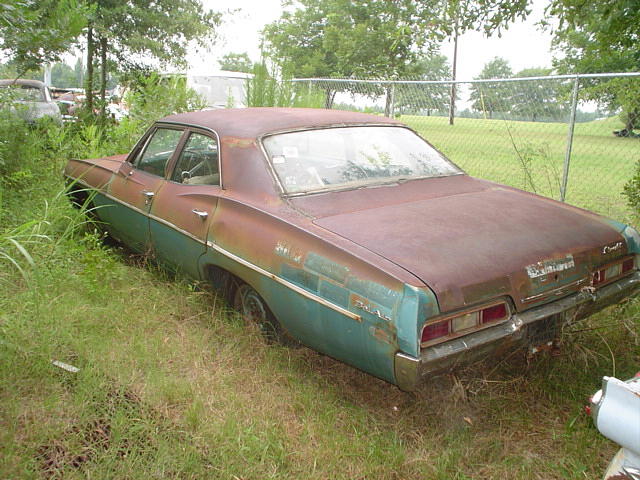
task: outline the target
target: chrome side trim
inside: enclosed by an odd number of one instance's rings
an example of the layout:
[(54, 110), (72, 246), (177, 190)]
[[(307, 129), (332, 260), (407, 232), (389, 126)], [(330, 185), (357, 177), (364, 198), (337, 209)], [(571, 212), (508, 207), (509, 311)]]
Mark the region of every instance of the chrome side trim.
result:
[[(149, 213), (146, 211), (138, 208), (120, 200), (103, 191), (97, 190), (97, 193), (111, 200), (136, 212), (170, 228), (177, 232), (187, 236), (205, 246), (206, 244), (205, 240), (197, 237), (189, 232), (161, 218)], [(96, 191), (96, 189), (79, 180), (68, 177), (66, 177), (85, 187)]]
[(362, 321), (362, 317), (342, 307), (332, 303), (319, 296), (300, 287), (264, 269), (241, 258), (212, 242), (207, 241), (207, 246), (242, 265), (263, 275), (307, 298), (314, 301), (354, 320), (360, 322)]
[[(321, 297), (298, 286), (258, 266), (239, 257), (214, 243), (209, 241), (205, 242), (203, 240), (165, 220), (124, 202), (102, 191), (97, 192), (113, 201), (136, 211), (197, 241), (236, 262), (271, 279), (305, 297), (331, 309), (358, 322), (362, 322), (362, 317), (340, 306), (330, 302)], [(74, 179), (67, 177), (88, 188), (93, 188), (78, 180)]]
[(588, 282), (589, 277), (584, 277), (576, 281), (566, 285), (534, 295), (522, 299), (522, 303), (527, 303), (547, 297), (550, 297), (564, 295), (568, 293), (567, 291), (577, 287), (584, 283)]

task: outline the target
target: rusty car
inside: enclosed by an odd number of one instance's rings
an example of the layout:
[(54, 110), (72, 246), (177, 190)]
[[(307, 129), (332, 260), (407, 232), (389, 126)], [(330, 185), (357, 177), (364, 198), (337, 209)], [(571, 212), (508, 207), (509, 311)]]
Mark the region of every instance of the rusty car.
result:
[(638, 268), (640, 237), (633, 228), (582, 209), (466, 174), (412, 129), (397, 120), (361, 113), (316, 109), (274, 108), (245, 108), (176, 114), (155, 122), (128, 154), (88, 160), (70, 160), (64, 170), (75, 202), (90, 201), (92, 210), (111, 235), (136, 251), (150, 252), (160, 263), (222, 290), (241, 314), (271, 336), (298, 342), (410, 391), (436, 373), (522, 345), (538, 350), (557, 340), (562, 324), (580, 319), (636, 293), (640, 284)]

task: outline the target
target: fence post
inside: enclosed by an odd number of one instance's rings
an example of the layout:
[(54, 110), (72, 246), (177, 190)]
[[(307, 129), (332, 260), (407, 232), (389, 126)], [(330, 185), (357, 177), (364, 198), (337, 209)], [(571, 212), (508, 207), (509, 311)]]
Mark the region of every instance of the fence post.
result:
[(565, 202), (571, 156), (576, 114), (578, 97), (579, 83), (579, 77), (577, 74), (574, 79), (571, 109), (565, 154), (562, 183), (560, 194), (560, 201)]
[(386, 88), (385, 109), (384, 113), (386, 117), (393, 118), (394, 114), (395, 92), (395, 83), (389, 83)]

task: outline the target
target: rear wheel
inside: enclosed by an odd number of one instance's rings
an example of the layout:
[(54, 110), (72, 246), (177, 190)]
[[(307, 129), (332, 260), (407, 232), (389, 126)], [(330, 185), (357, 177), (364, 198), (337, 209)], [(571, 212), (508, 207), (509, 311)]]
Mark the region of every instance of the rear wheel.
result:
[(245, 322), (249, 325), (255, 325), (259, 328), (262, 335), (271, 343), (276, 342), (291, 346), (297, 343), (283, 330), (279, 323), (270, 310), (262, 297), (248, 284), (242, 283), (234, 289), (233, 300), (234, 307), (242, 316)]

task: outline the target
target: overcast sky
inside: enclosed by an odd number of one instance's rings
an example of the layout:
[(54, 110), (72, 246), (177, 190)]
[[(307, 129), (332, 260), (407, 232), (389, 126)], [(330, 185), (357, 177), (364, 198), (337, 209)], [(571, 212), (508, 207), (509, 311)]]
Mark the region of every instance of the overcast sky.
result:
[[(486, 62), (497, 56), (505, 57), (510, 63), (514, 72), (531, 67), (551, 67), (551, 55), (550, 51), (551, 37), (548, 32), (541, 32), (534, 24), (541, 19), (547, 0), (535, 0), (532, 15), (524, 22), (516, 22), (505, 31), (501, 37), (486, 38), (480, 33), (470, 32), (460, 37), (458, 44), (458, 80), (469, 80), (478, 75)], [(205, 7), (220, 11), (238, 10), (226, 14), (218, 33), (218, 39), (208, 52), (192, 52), (189, 56), (190, 71), (203, 73), (220, 69), (217, 60), (226, 53), (233, 52), (239, 53), (246, 51), (253, 60), (258, 60), (260, 55), (260, 31), (266, 24), (278, 19), (282, 11), (280, 0), (203, 0)], [(452, 59), (453, 53), (452, 43), (447, 42), (442, 45), (442, 53)]]

